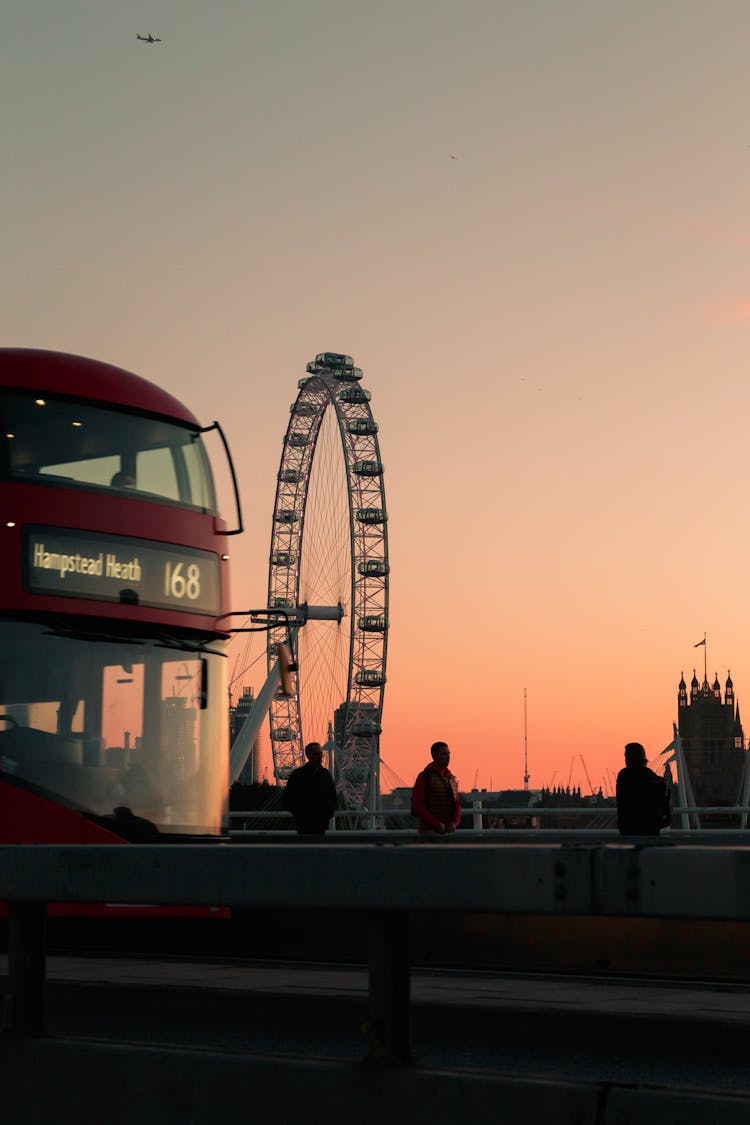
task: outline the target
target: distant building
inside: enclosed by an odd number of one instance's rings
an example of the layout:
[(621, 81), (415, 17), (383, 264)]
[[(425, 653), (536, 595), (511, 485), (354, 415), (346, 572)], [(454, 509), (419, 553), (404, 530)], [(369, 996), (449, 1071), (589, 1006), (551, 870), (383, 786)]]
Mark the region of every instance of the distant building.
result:
[(190, 706), (188, 700), (180, 695), (165, 698), (162, 722), (162, 734), (163, 742), (172, 756), (172, 764), (173, 776), (178, 782), (193, 776), (197, 765), (196, 722), (198, 712), (194, 706)]
[[(474, 810), (478, 813), (479, 807), (488, 808), (501, 808), (505, 810), (513, 810), (502, 815), (491, 813), (482, 815), (483, 828), (495, 829), (540, 828), (540, 820), (528, 812), (537, 802), (538, 792), (523, 789), (481, 790), (474, 789), (462, 795), (462, 802), (467, 812)], [(473, 818), (464, 820), (462, 827), (474, 827)]]
[[(543, 787), (536, 805), (540, 808), (561, 810), (559, 815), (545, 816), (541, 822), (542, 827), (552, 829), (607, 828), (612, 826), (612, 810), (615, 805), (615, 799), (603, 796), (601, 787), (598, 792), (583, 796), (580, 786)], [(601, 817), (588, 817), (584, 820), (575, 814), (566, 811), (580, 808), (593, 808), (602, 810)]]
[[(338, 787), (347, 781), (361, 784), (369, 778), (368, 792), (375, 794), (375, 804), (378, 804), (380, 787), (378, 746), (381, 731), (380, 710), (376, 705), (365, 702), (347, 704), (343, 703), (335, 710), (332, 732), (329, 725), (329, 737), (325, 747), (330, 748), (329, 759), (331, 771), (334, 775)], [(374, 779), (370, 774), (374, 768), (375, 774)]]
[(694, 670), (689, 696), (683, 675), (678, 686), (678, 730), (694, 798), (698, 806), (731, 806), (738, 803), (745, 761), (745, 743), (739, 708), (735, 700), (732, 680), (728, 673), (723, 698), (718, 676), (710, 687), (706, 677), (700, 685)]
[(360, 737), (370, 737), (379, 736), (381, 729), (379, 708), (375, 705), (364, 701), (355, 705), (350, 703), (348, 716), (346, 703), (339, 705), (334, 714), (333, 735), (336, 745), (340, 748), (344, 745), (345, 731), (344, 727), (347, 717), (350, 719), (350, 728), (353, 735)]
[[(246, 686), (235, 707), (230, 706), (230, 746), (233, 744), (247, 717), (255, 704), (255, 699), (252, 688)], [(248, 785), (261, 782), (262, 776), (260, 757), (260, 734), (256, 738), (246, 763), (237, 779), (240, 784)]]

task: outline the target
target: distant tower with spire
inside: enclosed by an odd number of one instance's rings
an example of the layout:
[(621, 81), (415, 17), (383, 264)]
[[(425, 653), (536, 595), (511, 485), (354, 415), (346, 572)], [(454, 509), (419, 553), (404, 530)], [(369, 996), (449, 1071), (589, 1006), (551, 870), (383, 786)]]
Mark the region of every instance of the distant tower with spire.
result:
[(738, 803), (745, 759), (745, 743), (738, 704), (735, 699), (733, 683), (729, 672), (725, 681), (723, 699), (718, 674), (710, 686), (706, 674), (700, 684), (694, 669), (689, 692), (682, 673), (678, 688), (678, 729), (687, 768), (697, 806), (731, 806)]
[[(235, 707), (230, 707), (230, 746), (233, 744), (255, 703), (255, 697), (252, 687), (245, 687)], [(261, 775), (261, 738), (260, 733), (256, 738), (246, 763), (237, 780), (242, 784), (248, 785), (258, 783), (262, 780)]]

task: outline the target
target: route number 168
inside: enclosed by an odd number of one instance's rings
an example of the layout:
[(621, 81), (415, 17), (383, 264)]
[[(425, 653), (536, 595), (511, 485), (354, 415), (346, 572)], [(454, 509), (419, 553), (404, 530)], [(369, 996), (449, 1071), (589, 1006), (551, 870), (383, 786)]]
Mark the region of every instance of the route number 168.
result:
[(187, 599), (193, 601), (197, 600), (200, 596), (200, 566), (195, 563), (191, 563), (186, 566), (182, 563), (165, 563), (165, 575), (164, 592), (166, 597), (177, 600)]

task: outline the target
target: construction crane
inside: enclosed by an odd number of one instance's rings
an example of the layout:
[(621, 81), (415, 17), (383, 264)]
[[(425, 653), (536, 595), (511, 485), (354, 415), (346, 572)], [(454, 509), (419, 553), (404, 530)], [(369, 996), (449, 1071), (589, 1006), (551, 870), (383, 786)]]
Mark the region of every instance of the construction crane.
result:
[(593, 796), (594, 794), (593, 786), (590, 779), (584, 758), (580, 754), (580, 759), (582, 763), (584, 771), (591, 795)]

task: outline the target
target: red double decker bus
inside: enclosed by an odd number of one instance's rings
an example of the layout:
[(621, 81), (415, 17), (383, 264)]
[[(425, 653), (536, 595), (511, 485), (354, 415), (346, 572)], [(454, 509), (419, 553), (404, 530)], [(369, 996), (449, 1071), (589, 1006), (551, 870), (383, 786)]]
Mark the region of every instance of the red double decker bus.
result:
[(202, 434), (208, 430), (176, 399), (135, 374), (88, 358), (36, 350), (0, 349), (0, 638), (0, 843), (81, 843), (199, 839), (220, 836), (226, 828), (228, 789), (228, 721), (225, 644), (228, 634), (227, 536), (242, 529), (238, 503), (238, 525), (230, 531), (217, 512), (214, 482)]

